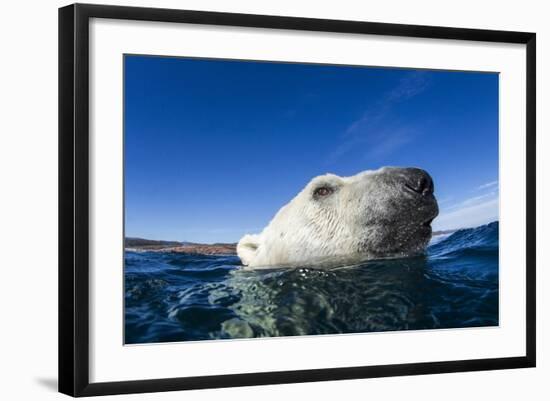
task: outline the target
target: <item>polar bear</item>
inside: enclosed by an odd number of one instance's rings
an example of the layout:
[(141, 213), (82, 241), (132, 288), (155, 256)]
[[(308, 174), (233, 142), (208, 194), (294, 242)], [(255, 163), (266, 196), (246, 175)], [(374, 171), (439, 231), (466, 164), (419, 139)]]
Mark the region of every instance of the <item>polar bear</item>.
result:
[(268, 225), (258, 234), (245, 234), (237, 244), (237, 253), (243, 265), (250, 268), (342, 266), (359, 263), (370, 259), (404, 257), (420, 254), (424, 251), (431, 237), (431, 223), (438, 213), (438, 206), (435, 198), (432, 178), (423, 169), (415, 168), (384, 167), (377, 170), (363, 171), (353, 176), (343, 177), (332, 174), (321, 175), (312, 179), (298, 195), (280, 209)]

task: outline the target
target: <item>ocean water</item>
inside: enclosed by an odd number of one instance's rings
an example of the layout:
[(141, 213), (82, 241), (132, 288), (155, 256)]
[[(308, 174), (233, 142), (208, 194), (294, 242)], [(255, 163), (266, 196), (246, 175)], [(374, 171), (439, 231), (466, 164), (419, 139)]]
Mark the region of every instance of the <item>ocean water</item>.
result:
[(241, 269), (238, 257), (126, 251), (125, 257), (125, 344), (260, 337), (327, 334), (495, 326), (499, 324), (498, 281), (498, 221), (478, 228), (461, 230), (446, 237), (435, 238), (423, 257), (372, 261), (359, 265), (328, 269), (297, 268), (250, 271)]

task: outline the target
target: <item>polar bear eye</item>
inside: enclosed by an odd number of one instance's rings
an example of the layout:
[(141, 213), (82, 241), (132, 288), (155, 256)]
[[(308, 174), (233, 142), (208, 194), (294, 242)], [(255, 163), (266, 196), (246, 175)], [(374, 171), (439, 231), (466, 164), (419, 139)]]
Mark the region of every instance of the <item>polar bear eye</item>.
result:
[(326, 186), (324, 186), (316, 189), (315, 188), (314, 195), (316, 197), (324, 197), (329, 195), (333, 193), (334, 191), (334, 189), (330, 187)]

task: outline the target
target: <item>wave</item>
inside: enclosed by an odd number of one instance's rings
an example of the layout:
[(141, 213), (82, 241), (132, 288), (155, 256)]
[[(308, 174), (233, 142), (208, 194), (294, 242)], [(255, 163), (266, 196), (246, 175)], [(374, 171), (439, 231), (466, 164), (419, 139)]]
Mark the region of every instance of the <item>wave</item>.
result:
[(499, 239), (499, 223), (496, 221), (475, 228), (461, 229), (433, 244), (428, 249), (428, 254), (434, 257), (443, 257), (457, 254), (461, 252), (478, 251), (498, 251)]

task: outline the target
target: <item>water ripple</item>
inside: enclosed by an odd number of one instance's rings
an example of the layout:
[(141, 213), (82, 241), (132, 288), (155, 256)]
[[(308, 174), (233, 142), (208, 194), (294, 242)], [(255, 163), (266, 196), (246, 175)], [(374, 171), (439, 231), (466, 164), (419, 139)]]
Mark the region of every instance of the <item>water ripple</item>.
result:
[(241, 269), (238, 257), (149, 252), (125, 252), (125, 343), (139, 343), (275, 336), (285, 336), (487, 326), (498, 325), (498, 222), (473, 229), (461, 230), (433, 244), (424, 257), (373, 261), (356, 266), (331, 269), (300, 268), (253, 271)]

